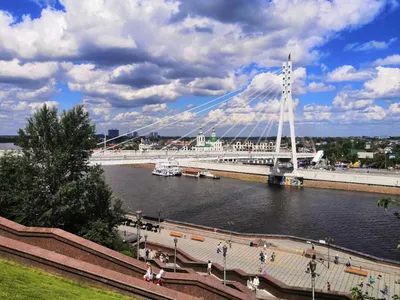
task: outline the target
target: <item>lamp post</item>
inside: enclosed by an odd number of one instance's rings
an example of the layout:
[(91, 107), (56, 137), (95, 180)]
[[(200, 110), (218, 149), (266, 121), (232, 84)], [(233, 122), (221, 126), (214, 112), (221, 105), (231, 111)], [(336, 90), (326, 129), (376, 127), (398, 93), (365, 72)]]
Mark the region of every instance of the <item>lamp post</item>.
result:
[(177, 245), (178, 239), (176, 238), (174, 238), (175, 249), (174, 256), (174, 273), (176, 273), (176, 261)]
[(224, 266), (224, 285), (226, 285), (226, 262), (227, 246), (225, 245), (223, 246), (223, 250)]
[(334, 243), (334, 239), (330, 237), (326, 238), (325, 240), (328, 246), (328, 270), (330, 267), (330, 244), (333, 244)]
[[(146, 254), (147, 248), (147, 236), (148, 238), (147, 234), (144, 235), (145, 243), (145, 247), (144, 245), (145, 252)], [(147, 257), (145, 254), (145, 259), (147, 262)]]
[(140, 241), (140, 224), (142, 216), (142, 212), (143, 211), (140, 210), (136, 211), (137, 227), (137, 260), (139, 260)]
[(232, 221), (228, 221), (228, 225), (230, 226), (230, 230), (229, 245), (231, 249), (232, 235), (232, 227), (234, 224), (234, 222)]
[(162, 210), (159, 210), (157, 211), (158, 215), (159, 229), (159, 233), (161, 233), (161, 220), (160, 222), (161, 218), (160, 218)]
[(316, 271), (315, 273), (317, 262), (316, 264), (315, 257), (314, 255), (313, 258), (309, 263), (309, 266), (311, 271), (311, 275), (312, 291), (312, 299), (315, 300), (315, 283)]

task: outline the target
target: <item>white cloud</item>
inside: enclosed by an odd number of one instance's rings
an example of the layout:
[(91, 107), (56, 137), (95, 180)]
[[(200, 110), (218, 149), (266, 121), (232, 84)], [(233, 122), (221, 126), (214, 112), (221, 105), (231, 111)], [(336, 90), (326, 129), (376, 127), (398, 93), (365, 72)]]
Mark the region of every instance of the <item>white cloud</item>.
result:
[(366, 51), (375, 49), (376, 50), (382, 50), (386, 49), (392, 44), (397, 41), (397, 38), (391, 38), (388, 42), (382, 41), (377, 41), (373, 40), (365, 43), (364, 44), (354, 43), (346, 45), (347, 46), (343, 49), (346, 51)]
[(367, 96), (370, 98), (395, 98), (400, 97), (400, 68), (376, 67), (377, 73), (376, 77), (364, 83), (365, 90), (360, 93)]
[(169, 110), (166, 103), (163, 103), (161, 104), (145, 105), (142, 109), (143, 112), (146, 113), (152, 114), (153, 113), (165, 113), (169, 111)]
[[(59, 83), (67, 83), (70, 90), (84, 94), (82, 102), (96, 121), (104, 125), (113, 122), (125, 122), (127, 126), (158, 120), (157, 116), (138, 116), (126, 122), (118, 113), (122, 110), (149, 105), (165, 105), (181, 96), (217, 96), (236, 89), (248, 81), (255, 73), (245, 73), (247, 65), (254, 63), (260, 68), (279, 67), (290, 52), (295, 65), (293, 91), (296, 96), (307, 93), (305, 64), (317, 63), (324, 54), (318, 48), (343, 30), (354, 29), (370, 22), (388, 6), (394, 7), (392, 1), (378, 0), (356, 0), (349, 2), (324, 0), (240, 1), (221, 0), (210, 5), (202, 1), (137, 0), (91, 1), (64, 0), (59, 2), (65, 8), (61, 11), (53, 10), (55, 0), (32, 0), (44, 8), (36, 19), (26, 15), (20, 19), (0, 10), (0, 101), (13, 101), (14, 105), (27, 102), (34, 103), (53, 100)], [(249, 97), (253, 91), (265, 90), (267, 81), (279, 91), (281, 83), (279, 75), (256, 75), (250, 87), (227, 108), (237, 114), (234, 118), (243, 118), (242, 111), (254, 112), (252, 106), (240, 108), (239, 104)], [(352, 80), (370, 80), (372, 76), (365, 74), (355, 75), (349, 69), (345, 75)], [(318, 91), (333, 87), (311, 82), (307, 87)], [(322, 72), (327, 72), (327, 67), (321, 63)], [(191, 116), (185, 116), (188, 122), (194, 122)]]
[(387, 56), (386, 58), (382, 59), (377, 59), (374, 63), (375, 66), (379, 66), (394, 65), (400, 65), (400, 55), (398, 54), (394, 54), (396, 55)]
[(0, 82), (9, 82), (13, 83), (21, 81), (33, 81), (45, 79), (48, 79), (55, 74), (58, 70), (58, 63), (54, 62), (44, 62), (29, 63), (21, 64), (19, 60), (15, 59), (10, 61), (0, 61)]
[(389, 109), (388, 109), (391, 114), (400, 114), (400, 103), (392, 103), (389, 107)]
[(362, 81), (367, 80), (373, 77), (374, 75), (374, 70), (359, 70), (357, 71), (353, 66), (349, 65), (344, 65), (335, 69), (331, 72), (327, 74), (327, 76), (326, 81), (331, 82), (356, 81)]
[(308, 86), (308, 91), (313, 92), (327, 92), (332, 91), (336, 89), (335, 86), (331, 85), (326, 85), (322, 82), (310, 82)]

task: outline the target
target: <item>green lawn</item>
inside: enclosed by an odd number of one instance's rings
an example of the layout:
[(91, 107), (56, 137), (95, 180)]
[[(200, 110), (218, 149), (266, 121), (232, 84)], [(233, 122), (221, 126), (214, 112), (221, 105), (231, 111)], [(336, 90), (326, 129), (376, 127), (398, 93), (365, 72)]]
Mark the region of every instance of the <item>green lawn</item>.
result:
[(74, 281), (55, 276), (38, 269), (31, 268), (6, 260), (0, 259), (0, 300), (26, 300), (69, 300), (76, 299), (85, 300), (89, 299), (98, 300), (132, 300), (133, 298), (104, 290), (89, 287)]

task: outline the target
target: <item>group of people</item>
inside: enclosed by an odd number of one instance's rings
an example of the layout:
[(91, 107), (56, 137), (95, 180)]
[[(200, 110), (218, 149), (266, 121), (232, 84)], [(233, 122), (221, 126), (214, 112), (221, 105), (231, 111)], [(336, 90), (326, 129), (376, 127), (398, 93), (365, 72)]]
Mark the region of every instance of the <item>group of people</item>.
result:
[[(260, 251), (260, 259), (261, 263), (266, 263), (266, 262), (268, 259), (268, 253), (265, 251)], [(276, 256), (275, 252), (272, 252), (270, 260), (272, 262), (276, 261), (275, 260)]]
[(162, 276), (165, 270), (161, 269), (158, 274), (157, 273), (154, 279), (154, 276), (152, 267), (150, 263), (147, 263), (147, 269), (146, 273), (143, 277), (144, 281), (149, 282), (155, 283), (160, 286), (164, 285), (163, 284), (163, 280)]
[(256, 275), (255, 278), (252, 280), (250, 277), (247, 282), (247, 287), (251, 290), (257, 292), (257, 290), (259, 286), (260, 282), (258, 277)]
[(167, 254), (165, 255), (156, 251), (154, 251), (150, 249), (146, 249), (145, 252), (146, 257), (146, 261), (149, 260), (151, 260), (159, 258), (162, 263), (169, 263), (169, 255)]

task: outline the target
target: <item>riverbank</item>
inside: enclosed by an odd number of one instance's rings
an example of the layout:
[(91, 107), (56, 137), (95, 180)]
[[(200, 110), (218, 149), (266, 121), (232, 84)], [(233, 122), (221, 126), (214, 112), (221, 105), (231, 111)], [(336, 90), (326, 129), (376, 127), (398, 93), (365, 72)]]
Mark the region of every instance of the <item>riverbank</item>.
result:
[[(376, 185), (366, 184), (358, 184), (354, 183), (338, 182), (319, 180), (314, 180), (304, 179), (303, 184), (304, 187), (308, 187), (326, 189), (355, 191), (386, 194), (395, 195), (400, 195), (400, 188), (396, 187)], [(268, 175), (251, 174), (245, 173), (222, 171), (216, 170), (212, 170), (212, 173), (216, 175), (221, 177), (234, 179), (252, 182), (264, 183), (268, 183)], [(139, 168), (153, 169), (155, 164), (137, 164), (135, 165), (129, 165), (130, 167)], [(199, 171), (203, 170), (200, 168), (196, 168), (190, 167)]]

